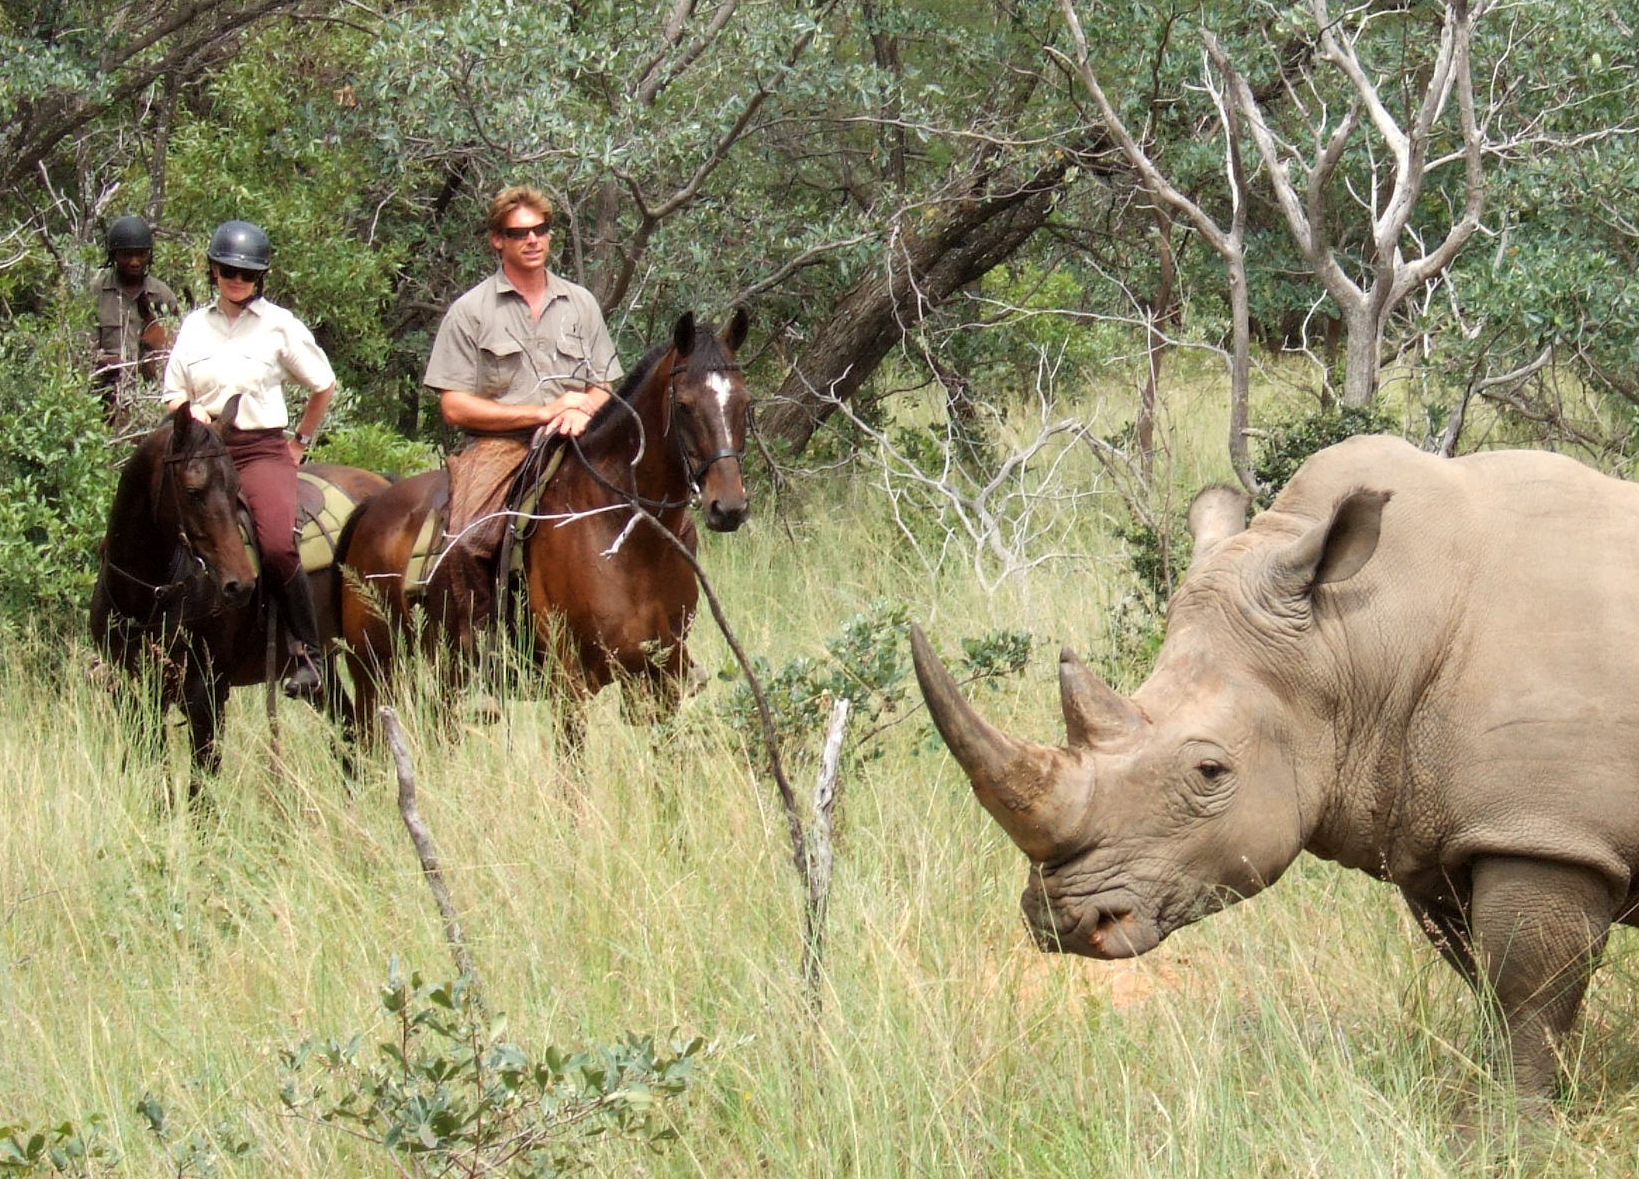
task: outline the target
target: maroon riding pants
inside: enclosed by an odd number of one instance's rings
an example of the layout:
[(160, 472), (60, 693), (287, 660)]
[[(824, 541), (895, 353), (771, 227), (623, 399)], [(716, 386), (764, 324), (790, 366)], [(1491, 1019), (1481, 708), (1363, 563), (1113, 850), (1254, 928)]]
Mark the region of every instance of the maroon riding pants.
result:
[(294, 532), (297, 506), (296, 462), (291, 454), (282, 429), (242, 430), (230, 426), (223, 437), (241, 480), (241, 497), (250, 508), (264, 568), (277, 586), (281, 586), (302, 569)]

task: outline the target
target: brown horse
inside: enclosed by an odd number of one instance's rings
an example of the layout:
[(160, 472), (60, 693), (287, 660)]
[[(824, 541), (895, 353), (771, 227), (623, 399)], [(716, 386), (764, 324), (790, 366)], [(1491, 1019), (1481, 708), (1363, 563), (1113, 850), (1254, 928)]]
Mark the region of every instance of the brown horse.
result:
[[(187, 718), (190, 735), (194, 793), (204, 772), (215, 773), (222, 762), (217, 740), (229, 688), (266, 682), (269, 675), (268, 617), (264, 595), (257, 593), (257, 570), (240, 531), (239, 479), (217, 427), (197, 423), (185, 405), (139, 443), (122, 471), (110, 510), (90, 612), (93, 639), (109, 660), (133, 675), (147, 668), (157, 671), (162, 707), (177, 703)], [(306, 466), (357, 502), (390, 485), (385, 478), (356, 468), (315, 464)], [(335, 636), (337, 576), (333, 568), (310, 574), (322, 635)], [(334, 690), (327, 695), (333, 710), (345, 704)], [(282, 654), (289, 647), (280, 633), (275, 649)], [(272, 675), (282, 679), (288, 668), (275, 665)], [(223, 417), (232, 422), (234, 405)]]
[[(523, 571), (509, 592), (523, 595), (534, 659), (562, 669), (571, 698), (586, 699), (620, 674), (639, 688), (657, 711), (674, 708), (690, 665), (684, 642), (699, 597), (694, 568), (672, 541), (674, 537), (693, 554), (698, 539), (688, 508), (698, 496), (709, 529), (727, 532), (739, 527), (751, 510), (741, 472), (750, 401), (735, 355), (747, 335), (748, 317), (739, 309), (720, 337), (697, 327), (691, 312), (678, 319), (671, 344), (648, 352), (582, 438), (565, 440), (566, 455), (541, 488), (521, 544)], [(357, 517), (344, 553), (341, 628), (363, 718), (370, 720), (412, 613), (404, 585), (413, 547), (428, 515), (448, 501), (448, 474), (438, 469), (404, 480), (366, 504)], [(452, 642), (447, 604), (429, 600), (421, 643), (429, 654)], [(578, 732), (578, 716), (565, 717), (571, 732)]]

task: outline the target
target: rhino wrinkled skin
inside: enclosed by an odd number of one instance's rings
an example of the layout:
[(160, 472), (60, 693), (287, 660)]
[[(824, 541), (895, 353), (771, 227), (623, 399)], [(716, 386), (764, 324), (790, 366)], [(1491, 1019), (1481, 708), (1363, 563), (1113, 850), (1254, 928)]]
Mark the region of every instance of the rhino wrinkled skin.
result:
[(1639, 923), (1639, 487), (1601, 475), (1564, 456), (1522, 450), (1437, 458), (1394, 438), (1355, 438), (1311, 457), (1268, 511), (1244, 528), (1244, 500), (1197, 505), (1195, 560), (1169, 607), (1167, 634), (1152, 676), (1130, 699), (1113, 692), (1066, 649), (1059, 665), (1067, 744), (1054, 748), (1011, 738), (988, 724), (965, 702), (919, 630), (912, 635), (918, 677), (936, 724), (987, 809), (1032, 861), (1022, 909), (1040, 947), (1110, 959), (1145, 953), (1178, 928), (1267, 886), (1304, 850), (1398, 885), (1422, 928), (1450, 964), (1495, 1000), (1506, 1022), (1514, 1081), (1523, 1098), (1547, 1098), (1557, 1079), (1557, 1046), (1572, 1023), (1612, 922)]

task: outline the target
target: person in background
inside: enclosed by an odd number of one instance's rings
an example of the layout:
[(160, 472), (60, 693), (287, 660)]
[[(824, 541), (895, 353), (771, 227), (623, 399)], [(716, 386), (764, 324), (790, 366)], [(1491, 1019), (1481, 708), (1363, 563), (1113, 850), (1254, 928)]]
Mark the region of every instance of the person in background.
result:
[[(335, 390), (335, 377), (328, 359), (307, 327), (294, 314), (262, 297), (272, 246), (263, 228), (239, 219), (219, 224), (211, 238), (206, 257), (217, 298), (187, 315), (177, 334), (164, 372), (163, 395), (168, 411), (187, 405), (197, 421), (214, 422), (238, 398), (236, 414), (224, 427), (224, 440), (241, 479), (242, 497), (250, 507), (261, 552), (264, 584), (282, 611), (296, 666), (283, 685), (287, 695), (312, 698), (322, 687), (317, 661), (320, 644), (315, 608), (296, 546), (297, 468), (318, 429)], [(288, 412), (283, 388), (287, 380), (311, 390), (298, 425), (287, 441)]]
[(141, 216), (126, 215), (113, 220), (106, 234), (106, 264), (91, 284), (97, 307), (96, 365), (92, 383), (104, 403), (109, 424), (117, 426), (141, 379), (157, 380), (162, 374), (176, 316), (179, 312), (177, 299), (169, 286), (149, 273), (154, 241), (150, 226)]
[(622, 371), (600, 307), (592, 293), (549, 270), (554, 213), (550, 200), (534, 187), (510, 186), (492, 200), (487, 223), (490, 245), (499, 262), (496, 272), (455, 300), (440, 325), (423, 380), (439, 396), (442, 420), (465, 433), (467, 442), (448, 462), (450, 497), (446, 532), (454, 539), (438, 571), (457, 613), (453, 625), (463, 651), (472, 652), (475, 632), (487, 626), (495, 610), (497, 552), (508, 522), (500, 510), (536, 434), (578, 436), (610, 397)]

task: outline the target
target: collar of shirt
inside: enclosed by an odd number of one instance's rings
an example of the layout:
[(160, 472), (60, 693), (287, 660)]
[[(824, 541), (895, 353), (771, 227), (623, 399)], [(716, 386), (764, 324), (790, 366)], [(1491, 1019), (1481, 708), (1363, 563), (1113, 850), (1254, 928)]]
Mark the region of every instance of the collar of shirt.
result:
[[(206, 306), (208, 313), (220, 318), (230, 327), (234, 321), (229, 321), (217, 298), (210, 301)], [(265, 301), (262, 296), (258, 296), (241, 308), (242, 313), (250, 313), (260, 318), (262, 305)]]
[[(558, 298), (568, 297), (567, 283), (549, 268), (546, 273), (547, 279), (546, 291), (548, 304)], [(507, 276), (504, 269), (499, 267), (495, 273), (496, 288), (499, 293), (512, 293), (525, 298)]]

